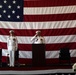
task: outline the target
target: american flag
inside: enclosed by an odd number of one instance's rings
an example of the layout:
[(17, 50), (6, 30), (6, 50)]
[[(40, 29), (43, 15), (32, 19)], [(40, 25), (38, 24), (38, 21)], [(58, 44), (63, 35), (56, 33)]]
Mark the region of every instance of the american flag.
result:
[(2, 52), (3, 60), (4, 62), (6, 57), (7, 51), (7, 38), (9, 35), (9, 30), (11, 30), (11, 29), (15, 31), (15, 35), (17, 36), (18, 41), (19, 53), (19, 57), (20, 63), (31, 64), (32, 62), (32, 48), (31, 37), (35, 35), (35, 31), (37, 30), (41, 30), (42, 33), (40, 34), (45, 37), (46, 43), (46, 49), (45, 53), (46, 57), (46, 63), (57, 63), (59, 58), (59, 54), (60, 48), (62, 48), (66, 47), (70, 48), (70, 51), (72, 60), (74, 60), (76, 56), (76, 0), (0, 0), (0, 48), (2, 48)]

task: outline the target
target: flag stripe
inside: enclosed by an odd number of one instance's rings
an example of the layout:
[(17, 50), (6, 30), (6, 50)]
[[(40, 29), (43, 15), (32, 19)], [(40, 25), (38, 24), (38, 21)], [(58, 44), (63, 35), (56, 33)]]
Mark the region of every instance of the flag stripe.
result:
[[(52, 14), (42, 15), (24, 15), (24, 21), (27, 22), (35, 22), (48, 21), (59, 21), (72, 20), (76, 20), (76, 19), (75, 15), (76, 17), (76, 13), (69, 13), (67, 14), (54, 14), (50, 15)], [(31, 18), (30, 19), (30, 17), (31, 17)]]
[[(26, 15), (41, 15), (54, 14), (62, 14), (71, 13), (75, 13), (76, 11), (76, 5), (72, 5), (74, 6), (62, 6), (58, 7), (60, 6), (56, 7), (58, 6), (54, 7), (40, 7), (42, 8), (38, 7), (30, 7), (26, 8), (25, 6), (23, 14)], [(31, 12), (30, 13), (30, 11), (31, 11)]]
[[(62, 28), (58, 29), (60, 28), (56, 29), (41, 29), (41, 35), (44, 36), (52, 36), (65, 35), (72, 35), (76, 34), (76, 27), (72, 28)], [(36, 34), (34, 33), (38, 30), (36, 29), (19, 29), (21, 30), (17, 29), (13, 29), (15, 31), (15, 35), (18, 36), (32, 36)], [(0, 35), (9, 35), (9, 33), (8, 33), (11, 29), (8, 29), (0, 28)], [(39, 28), (39, 30), (40, 30), (40, 29)], [(67, 33), (66, 34), (66, 32), (67, 32)], [(47, 33), (48, 33), (48, 34), (47, 35)]]
[(48, 6), (46, 7), (55, 6), (65, 6), (72, 5), (76, 5), (76, 0), (36, 0), (38, 1), (34, 0), (33, 1), (29, 0), (31, 1), (25, 0), (24, 3), (24, 7), (44, 7)]
[[(52, 58), (54, 59), (50, 58), (52, 59), (46, 59), (46, 64), (49, 64), (47, 65), (52, 64), (59, 64), (59, 58)], [(27, 64), (25, 65), (30, 64), (28, 65), (32, 64), (32, 59), (28, 59), (20, 58), (19, 61), (20, 64)], [(75, 58), (76, 59), (75, 57), (71, 57), (71, 59), (72, 63), (76, 62)], [(4, 61), (8, 58), (4, 56), (2, 58), (2, 62), (6, 62), (8, 61)]]
[[(45, 57), (49, 59), (50, 58), (58, 58), (59, 56), (59, 50), (57, 51), (46, 51), (45, 53)], [(32, 52), (30, 51), (19, 51), (19, 58), (32, 59)], [(76, 57), (76, 53), (75, 55), (76, 49), (73, 50), (70, 50), (70, 53), (71, 57)], [(2, 50), (2, 56), (7, 56), (8, 52), (7, 50), (3, 49)]]
[[(76, 49), (76, 42), (71, 42), (73, 43), (59, 43), (55, 44), (57, 43), (53, 44), (45, 44), (46, 50), (47, 51), (53, 51), (51, 50), (56, 51), (61, 49), (59, 48), (63, 48), (67, 47), (71, 49)], [(20, 51), (32, 51), (32, 44), (18, 44), (18, 47)], [(0, 48), (4, 49), (2, 48), (7, 49), (7, 43), (1, 43), (0, 44), (1, 44), (0, 47)]]
[[(75, 35), (67, 35), (63, 36), (44, 36), (45, 40), (46, 39), (45, 43), (47, 44), (60, 43), (65, 43), (72, 42), (76, 42), (76, 40)], [(32, 37), (26, 36), (27, 37), (23, 36), (24, 37), (20, 36), (17, 36), (18, 42), (18, 43), (23, 44), (31, 44), (32, 43), (31, 40)], [(7, 37), (10, 37), (8, 36), (4, 36), (0, 35), (0, 36), (2, 39), (0, 41), (3, 42), (7, 42)]]
[(76, 20), (68, 20), (66, 21), (52, 21), (46, 22), (48, 21), (44, 22), (12, 22), (0, 21), (0, 28), (9, 29), (7, 30), (12, 29), (20, 29), (18, 30), (24, 29), (22, 30), (26, 29), (25, 30), (29, 29), (33, 30), (34, 28), (34, 30), (39, 29), (58, 29), (62, 28), (60, 29), (65, 28), (71, 28), (76, 27)]

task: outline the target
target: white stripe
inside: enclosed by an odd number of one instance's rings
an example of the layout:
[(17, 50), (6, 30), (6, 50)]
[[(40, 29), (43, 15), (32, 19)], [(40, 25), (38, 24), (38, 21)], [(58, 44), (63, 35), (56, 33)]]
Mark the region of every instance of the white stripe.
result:
[[(49, 59), (50, 58), (59, 58), (59, 50), (57, 51), (46, 51), (45, 53), (45, 57)], [(19, 51), (19, 58), (27, 58), (32, 59), (32, 51)], [(72, 57), (76, 57), (76, 49), (72, 49), (74, 50), (70, 50), (70, 56)], [(3, 49), (2, 50), (2, 56), (6, 56), (6, 55), (8, 51), (9, 50)]]
[[(62, 36), (44, 36), (45, 40), (46, 45), (47, 44), (60, 43), (65, 43), (72, 42), (76, 42), (76, 35), (66, 35)], [(18, 43), (25, 44), (32, 44), (31, 39), (33, 37), (29, 37), (25, 36), (27, 37), (23, 36), (17, 36), (18, 42)], [(1, 37), (0, 42), (7, 42), (7, 37), (9, 36), (6, 36), (0, 35), (0, 39)]]
[(9, 29), (51, 29), (64, 28), (69, 28), (76, 27), (76, 20), (72, 20), (68, 21), (58, 21), (44, 22), (10, 22), (0, 21), (0, 28)]
[(50, 7), (27, 7), (29, 8), (25, 7), (24, 10), (24, 15), (35, 15), (48, 14), (59, 14), (72, 13), (76, 13), (76, 5), (72, 5), (74, 6), (62, 6)]

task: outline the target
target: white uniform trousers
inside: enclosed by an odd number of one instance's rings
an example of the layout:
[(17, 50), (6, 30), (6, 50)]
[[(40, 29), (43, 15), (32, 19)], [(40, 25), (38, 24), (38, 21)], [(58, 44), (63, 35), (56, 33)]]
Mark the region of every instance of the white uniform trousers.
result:
[(9, 65), (13, 67), (14, 67), (15, 61), (15, 51), (13, 50), (8, 51), (9, 53), (9, 62), (10, 64)]

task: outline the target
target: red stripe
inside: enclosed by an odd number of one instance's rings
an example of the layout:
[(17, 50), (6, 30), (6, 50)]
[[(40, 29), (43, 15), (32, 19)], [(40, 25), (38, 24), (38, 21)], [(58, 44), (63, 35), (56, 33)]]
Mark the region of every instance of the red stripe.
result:
[[(46, 59), (46, 63), (52, 65), (50, 64), (55, 64), (55, 65), (59, 64), (59, 58), (53, 58), (51, 59)], [(75, 58), (76, 60), (76, 57), (71, 57), (71, 61), (70, 59), (71, 63), (75, 63), (76, 62)], [(63, 60), (62, 63), (67, 62), (69, 61)]]
[[(56, 64), (54, 65), (59, 64), (59, 58), (51, 58), (53, 59), (49, 58), (51, 59), (46, 59), (46, 64), (51, 64), (49, 65), (54, 64)], [(24, 59), (20, 58), (19, 61), (20, 59), (20, 63), (25, 63), (28, 64), (26, 63), (32, 64), (32, 59)], [(76, 62), (75, 58), (76, 59), (75, 57), (71, 57), (71, 63), (75, 63)], [(66, 62), (65, 59), (64, 62)], [(62, 62), (63, 62), (63, 61), (62, 60)]]
[(50, 51), (53, 50), (53, 51), (56, 50), (60, 50), (62, 48), (67, 48), (72, 49), (76, 49), (76, 42), (71, 42), (73, 43), (68, 42), (70, 43), (63, 43), (51, 44), (47, 44), (46, 47), (47, 52), (49, 49)]
[(45, 15), (47, 14), (43, 15), (24, 15), (24, 21), (27, 22), (35, 22), (48, 21), (58, 21), (71, 20), (76, 20), (76, 19), (75, 15), (76, 17), (76, 13), (69, 13), (67, 14), (53, 14)]
[[(59, 64), (59, 58), (49, 58), (51, 59), (46, 59), (46, 64), (51, 64), (49, 65), (54, 64)], [(19, 63), (22, 64), (27, 64), (25, 65), (29, 64), (32, 64), (32, 59), (19, 58)], [(7, 57), (6, 56), (2, 56), (2, 62), (8, 62), (7, 59)], [(71, 61), (72, 63), (76, 62), (75, 58), (76, 59), (75, 57), (71, 57)], [(64, 61), (65, 63), (65, 60)]]
[[(67, 43), (63, 43), (53, 44), (46, 44), (45, 47), (46, 47), (46, 51), (52, 51), (56, 50), (56, 51), (61, 49), (62, 48), (68, 47), (68, 48), (72, 49), (76, 49), (76, 42), (70, 43), (71, 42)], [(19, 50), (24, 51), (32, 51), (32, 44), (20, 44), (18, 45), (19, 49)], [(2, 43), (0, 47), (0, 48), (5, 49), (7, 49), (7, 44), (6, 43)]]
[[(41, 30), (42, 33), (40, 34), (43, 36), (52, 36), (65, 35), (72, 35), (76, 34), (76, 28), (63, 28), (59, 29), (60, 28), (56, 29), (38, 29)], [(18, 36), (34, 36), (36, 31), (38, 30), (36, 29), (12, 29), (15, 31), (15, 35)], [(0, 28), (0, 35), (9, 35), (9, 30), (11, 29), (6, 29)], [(48, 25), (47, 24), (47, 26), (48, 26)], [(66, 34), (66, 32), (67, 32), (67, 33)], [(47, 33), (48, 33), (48, 34), (47, 35)]]
[(24, 7), (44, 7), (48, 6), (46, 7), (53, 6), (65, 6), (72, 5), (76, 5), (76, 0), (37, 0), (39, 1), (33, 0), (35, 1), (24, 1)]

